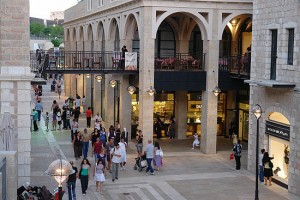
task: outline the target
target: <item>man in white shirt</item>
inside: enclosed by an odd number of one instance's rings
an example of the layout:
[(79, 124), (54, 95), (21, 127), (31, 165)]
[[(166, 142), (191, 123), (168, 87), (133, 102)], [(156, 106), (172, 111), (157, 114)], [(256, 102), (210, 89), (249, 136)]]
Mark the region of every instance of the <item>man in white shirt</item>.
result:
[(263, 166), (263, 162), (262, 162), (265, 151), (265, 149), (261, 149), (261, 154), (259, 156), (259, 179), (261, 183), (264, 183), (264, 175)]
[(112, 158), (111, 157), (112, 163), (112, 180), (114, 183), (115, 179), (118, 179), (118, 170), (120, 162), (121, 156), (119, 146), (119, 144), (116, 144), (115, 148), (111, 149), (110, 154)]

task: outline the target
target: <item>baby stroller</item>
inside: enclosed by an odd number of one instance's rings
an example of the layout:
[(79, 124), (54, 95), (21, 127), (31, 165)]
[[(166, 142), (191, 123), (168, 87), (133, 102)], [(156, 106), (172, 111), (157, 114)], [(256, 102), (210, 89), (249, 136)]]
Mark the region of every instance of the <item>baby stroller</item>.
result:
[(134, 170), (138, 170), (139, 172), (143, 171), (141, 170), (147, 166), (146, 156), (145, 154), (140, 157), (135, 158), (136, 162), (134, 168)]

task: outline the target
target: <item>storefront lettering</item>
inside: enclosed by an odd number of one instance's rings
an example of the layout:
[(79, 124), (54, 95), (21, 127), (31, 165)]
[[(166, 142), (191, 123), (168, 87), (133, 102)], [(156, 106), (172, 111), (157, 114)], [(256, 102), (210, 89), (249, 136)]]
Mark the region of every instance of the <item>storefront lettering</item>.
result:
[(289, 141), (290, 132), (290, 128), (291, 127), (287, 126), (281, 124), (273, 123), (275, 122), (266, 121), (266, 134), (267, 134), (281, 138)]

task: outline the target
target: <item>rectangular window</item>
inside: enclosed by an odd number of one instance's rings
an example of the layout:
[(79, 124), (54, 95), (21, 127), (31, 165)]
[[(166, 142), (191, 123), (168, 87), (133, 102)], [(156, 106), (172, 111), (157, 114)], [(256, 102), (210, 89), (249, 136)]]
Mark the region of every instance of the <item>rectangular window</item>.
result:
[(288, 53), (287, 64), (289, 65), (293, 65), (293, 61), (294, 45), (294, 28), (290, 29), (288, 29)]
[(88, 11), (92, 10), (92, 0), (88, 0), (87, 4), (88, 2), (87, 7)]
[(271, 66), (270, 79), (272, 80), (276, 80), (276, 69), (277, 53), (277, 36), (278, 32), (275, 28), (275, 30), (271, 30)]
[(99, 1), (98, 5), (99, 7), (103, 6), (103, 0), (97, 0)]

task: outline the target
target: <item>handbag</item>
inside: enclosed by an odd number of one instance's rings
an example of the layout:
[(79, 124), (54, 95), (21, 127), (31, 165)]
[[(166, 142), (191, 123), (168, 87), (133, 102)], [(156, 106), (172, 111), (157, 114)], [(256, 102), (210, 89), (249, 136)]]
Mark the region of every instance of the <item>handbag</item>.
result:
[(159, 153), (160, 157), (163, 157), (164, 153), (163, 154), (162, 148), (160, 148), (160, 152)]
[(234, 154), (232, 152), (230, 155), (230, 160), (233, 160), (234, 158)]

